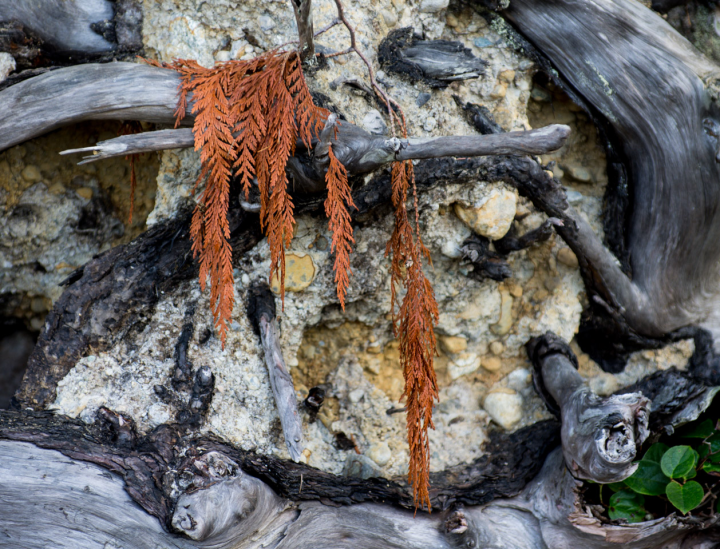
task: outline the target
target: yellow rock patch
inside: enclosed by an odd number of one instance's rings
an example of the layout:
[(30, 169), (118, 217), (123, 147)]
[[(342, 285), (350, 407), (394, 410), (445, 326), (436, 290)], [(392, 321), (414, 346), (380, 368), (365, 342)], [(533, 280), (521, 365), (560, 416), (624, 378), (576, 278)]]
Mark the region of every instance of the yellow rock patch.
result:
[[(285, 286), (285, 291), (297, 292), (301, 291), (308, 287), (312, 282), (316, 273), (316, 269), (311, 257), (309, 255), (287, 254), (286, 259)], [(271, 288), (273, 292), (280, 293), (280, 285), (278, 276), (274, 276), (271, 282)]]

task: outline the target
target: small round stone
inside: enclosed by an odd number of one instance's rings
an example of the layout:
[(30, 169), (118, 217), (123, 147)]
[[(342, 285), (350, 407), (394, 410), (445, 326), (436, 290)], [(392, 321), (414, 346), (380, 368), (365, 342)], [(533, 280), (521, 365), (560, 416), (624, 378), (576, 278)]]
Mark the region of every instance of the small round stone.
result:
[(482, 367), (487, 370), (491, 372), (497, 371), (501, 368), (502, 364), (501, 360), (495, 356), (490, 357), (482, 359)]
[(496, 355), (500, 355), (504, 350), (504, 345), (499, 341), (493, 341), (490, 345), (490, 349), (493, 354)]
[(522, 397), (515, 391), (511, 389), (498, 388), (487, 395), (484, 401), (484, 407), (490, 417), (501, 426), (506, 429), (510, 429), (516, 425), (522, 418)]
[(380, 466), (382, 467), (386, 465), (390, 460), (392, 456), (392, 453), (387, 443), (385, 442), (380, 442), (372, 445), (368, 451), (367, 456)]

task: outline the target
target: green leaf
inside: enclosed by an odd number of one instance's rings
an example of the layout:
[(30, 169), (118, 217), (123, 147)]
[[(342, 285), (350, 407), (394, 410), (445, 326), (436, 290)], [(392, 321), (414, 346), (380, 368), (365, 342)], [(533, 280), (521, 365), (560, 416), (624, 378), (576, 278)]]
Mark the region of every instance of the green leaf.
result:
[(646, 512), (644, 506), (644, 496), (627, 490), (622, 490), (615, 493), (610, 499), (608, 513), (611, 520), (625, 519), (630, 523), (642, 522)]
[(659, 463), (643, 459), (638, 464), (637, 470), (623, 482), (635, 492), (641, 494), (655, 496), (665, 494), (666, 485), (671, 481), (663, 472)]
[(696, 465), (698, 460), (698, 453), (689, 446), (674, 446), (667, 451), (662, 457), (661, 462), (661, 467), (664, 474), (669, 477), (674, 479), (683, 478), (687, 478)]
[(685, 515), (700, 504), (704, 496), (704, 492), (700, 484), (694, 481), (689, 481), (684, 486), (673, 480), (667, 485), (666, 494), (670, 502)]
[(710, 474), (714, 474), (716, 476), (720, 476), (720, 463), (716, 463), (709, 461), (705, 463), (704, 462), (703, 469), (704, 471)]
[(710, 452), (714, 454), (715, 453), (720, 452), (720, 432), (716, 432), (710, 436), (707, 441), (710, 445)]
[(642, 460), (660, 463), (661, 459), (664, 454), (669, 448), (666, 444), (660, 443), (655, 443), (648, 449), (642, 459)]
[(617, 492), (625, 488), (626, 488), (625, 482), (623, 481), (619, 482), (611, 483), (607, 485), (609, 489), (613, 492)]
[[(698, 451), (699, 459), (701, 461), (707, 457), (709, 453), (710, 448), (708, 444), (703, 443), (698, 447), (696, 449), (697, 453)], [(718, 456), (720, 459), (720, 454)]]
[(711, 419), (707, 419), (699, 424), (694, 425), (687, 431), (682, 433), (681, 436), (685, 438), (697, 438), (704, 439), (708, 437), (713, 434), (714, 430), (714, 423)]

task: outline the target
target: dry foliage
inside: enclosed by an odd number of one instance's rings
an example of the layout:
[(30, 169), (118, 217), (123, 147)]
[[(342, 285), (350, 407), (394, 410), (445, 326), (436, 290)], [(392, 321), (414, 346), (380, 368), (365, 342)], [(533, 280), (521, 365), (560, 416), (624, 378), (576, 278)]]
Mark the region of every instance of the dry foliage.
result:
[[(309, 149), (313, 138), (319, 132), (328, 113), (314, 105), (303, 75), (298, 52), (272, 52), (248, 61), (232, 61), (207, 69), (191, 60), (178, 60), (168, 66), (181, 74), (180, 97), (176, 113), (178, 125), (185, 114), (190, 93), (193, 99), (195, 147), (201, 153), (202, 169), (198, 183), (206, 178), (206, 185), (199, 197), (191, 225), (194, 253), (199, 257), (201, 286), (204, 290), (206, 279), (210, 277), (213, 314), (223, 345), (234, 302), (234, 289), (227, 215), (230, 179), (234, 176), (239, 178), (246, 194), (256, 178), (261, 198), (261, 224), (266, 233), (271, 252), (270, 279), (278, 276), (284, 300), (285, 252), (293, 236), (293, 203), (287, 191), (286, 163), (300, 138)], [(429, 487), (429, 449), (428, 428), (433, 428), (432, 411), (438, 392), (433, 363), (436, 350), (434, 327), (438, 318), (438, 310), (431, 285), (423, 273), (422, 260), (430, 256), (420, 237), (416, 194), (412, 162), (394, 162), (392, 169), (392, 199), (395, 210), (395, 228), (385, 254), (392, 256), (392, 305), (395, 336), (399, 339), (401, 361), (404, 371), (408, 437), (410, 451), (409, 480), (413, 487), (416, 505), (430, 508)], [(346, 170), (330, 146), (325, 209), (331, 232), (337, 295), (344, 310), (349, 283), (351, 246), (354, 242), (349, 208), (354, 207)], [(406, 202), (411, 186), (415, 203), (415, 224), (410, 223)], [(398, 122), (406, 137), (406, 121), (390, 109), (393, 122)], [(401, 288), (405, 290), (400, 305), (398, 292)]]
[(335, 261), (334, 265), (337, 293), (342, 309), (345, 310), (345, 299), (349, 282), (350, 267), (349, 262), (349, 255), (351, 251), (351, 245), (354, 241), (350, 215), (348, 211), (349, 207), (356, 207), (352, 199), (346, 169), (336, 158), (330, 145), (328, 151), (330, 163), (326, 178), (328, 196), (325, 202), (325, 211), (329, 221), (329, 228), (332, 233), (331, 249), (335, 254)]
[[(125, 157), (129, 162), (130, 172), (130, 203), (128, 221), (129, 226), (132, 222), (137, 182), (135, 166), (135, 161), (140, 158), (140, 154), (130, 154)], [(124, 135), (140, 133), (143, 131), (140, 122), (136, 121), (127, 121), (122, 123), (118, 132), (118, 135)]]
[(271, 252), (270, 279), (278, 276), (284, 300), (285, 250), (290, 244), (293, 234), (293, 204), (287, 189), (286, 162), (293, 155), (299, 137), (309, 149), (313, 133), (317, 132), (327, 115), (325, 111), (315, 106), (304, 79), (298, 54), (270, 52), (252, 60), (227, 62), (208, 69), (191, 60), (177, 60), (169, 66), (181, 74), (180, 98), (176, 115), (178, 125), (186, 113), (189, 93), (193, 98), (195, 149), (201, 153), (202, 170), (198, 182), (206, 179), (206, 185), (198, 199), (191, 226), (194, 253), (200, 260), (200, 284), (204, 291), (206, 278), (210, 277), (211, 303), (215, 320), (223, 345), (234, 303), (234, 287), (227, 215), (231, 177), (238, 176), (247, 196), (255, 178), (259, 188), (261, 204), (260, 220), (267, 237)]
[[(412, 161), (394, 162), (392, 170), (392, 201), (395, 208), (395, 228), (385, 254), (392, 254), (391, 277), (391, 288), (394, 332), (399, 341), (400, 358), (405, 380), (404, 396), (407, 408), (407, 429), (410, 458), (408, 478), (413, 487), (416, 505), (430, 507), (429, 486), (429, 447), (428, 428), (434, 428), (432, 420), (432, 408), (438, 397), (437, 380), (433, 365), (436, 352), (436, 343), (433, 329), (439, 314), (432, 287), (422, 271), (422, 256), (429, 260), (430, 256), (420, 237), (416, 194)], [(409, 221), (406, 203), (408, 190), (411, 184), (415, 201), (415, 231)], [(397, 306), (397, 286), (404, 286), (406, 291), (399, 308)]]

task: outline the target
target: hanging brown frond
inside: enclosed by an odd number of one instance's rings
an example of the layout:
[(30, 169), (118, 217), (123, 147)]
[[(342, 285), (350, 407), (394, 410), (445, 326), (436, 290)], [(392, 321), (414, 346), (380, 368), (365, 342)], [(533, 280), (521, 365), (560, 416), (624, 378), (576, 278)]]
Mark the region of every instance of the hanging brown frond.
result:
[[(230, 176), (237, 175), (246, 194), (256, 179), (261, 201), (260, 223), (267, 235), (271, 254), (270, 279), (277, 276), (284, 299), (285, 252), (293, 236), (293, 203), (287, 191), (286, 165), (299, 139), (309, 148), (313, 137), (322, 127), (328, 112), (315, 106), (305, 81), (298, 52), (284, 53), (270, 52), (252, 60), (232, 61), (207, 69), (192, 61), (179, 60), (168, 66), (181, 74), (180, 96), (176, 113), (178, 125), (186, 112), (189, 93), (193, 96), (195, 148), (201, 152), (202, 168), (198, 182), (206, 179), (206, 185), (198, 200), (191, 225), (194, 252), (200, 261), (200, 278), (203, 289), (208, 275), (211, 283), (211, 304), (223, 345), (234, 301), (234, 290), (227, 215)], [(428, 428), (432, 428), (432, 409), (438, 393), (433, 364), (436, 347), (434, 332), (438, 311), (431, 285), (423, 273), (422, 260), (430, 256), (420, 237), (417, 202), (412, 162), (395, 162), (392, 171), (392, 201), (395, 208), (395, 228), (386, 252), (391, 255), (393, 330), (400, 343), (400, 353), (404, 374), (410, 456), (409, 477), (417, 506), (429, 506), (429, 453)], [(331, 232), (337, 295), (344, 310), (350, 274), (349, 254), (354, 241), (348, 208), (354, 207), (345, 169), (336, 157), (330, 144), (325, 207)], [(415, 228), (409, 222), (406, 201), (411, 185), (415, 202)], [(397, 122), (407, 138), (404, 116), (389, 109), (393, 124)], [(397, 308), (399, 286), (405, 287), (402, 302)]]
[(176, 127), (185, 115), (189, 93), (193, 98), (195, 149), (200, 151), (202, 167), (198, 182), (206, 179), (206, 185), (199, 197), (191, 226), (194, 254), (199, 257), (201, 288), (205, 287), (206, 277), (210, 277), (212, 307), (215, 320), (223, 345), (234, 303), (234, 287), (227, 215), (229, 200), (230, 179), (234, 174), (238, 177), (247, 196), (253, 181), (257, 179), (261, 201), (260, 221), (267, 235), (271, 253), (270, 279), (276, 276), (280, 279), (281, 295), (284, 301), (285, 250), (291, 243), (293, 232), (293, 205), (287, 190), (286, 164), (289, 157), (294, 154), (298, 137), (309, 147), (312, 136), (327, 114), (313, 104), (296, 52), (281, 53), (270, 52), (251, 60), (226, 62), (207, 70), (194, 61), (178, 60), (168, 66), (181, 74), (176, 121)]
[[(392, 201), (395, 208), (395, 229), (385, 252), (392, 255), (391, 272), (391, 298), (395, 336), (399, 339), (400, 358), (405, 380), (404, 396), (407, 408), (407, 427), (410, 458), (408, 480), (412, 485), (416, 505), (421, 507), (425, 504), (430, 511), (429, 484), (429, 447), (428, 428), (433, 428), (432, 413), (434, 402), (438, 397), (437, 381), (433, 365), (436, 348), (434, 330), (439, 314), (432, 287), (423, 272), (422, 263), (423, 255), (429, 260), (429, 253), (420, 238), (416, 201), (416, 223), (414, 231), (409, 221), (406, 203), (408, 189), (412, 185), (415, 194), (412, 161), (394, 162), (392, 170)], [(397, 308), (397, 288), (404, 285), (405, 293), (399, 308)]]
[[(135, 199), (135, 194), (137, 183), (135, 164), (135, 162), (140, 156), (140, 154), (129, 154), (124, 158), (129, 161), (130, 171), (130, 203), (128, 221), (129, 226), (132, 222)], [(118, 131), (118, 135), (126, 135), (140, 133), (142, 132), (142, 127), (139, 121), (127, 121), (122, 123)]]
[(329, 220), (329, 228), (332, 233), (331, 251), (335, 253), (335, 261), (334, 265), (337, 293), (342, 309), (345, 310), (345, 299), (349, 282), (350, 267), (349, 262), (349, 255), (352, 250), (351, 245), (354, 241), (350, 215), (348, 211), (350, 207), (356, 207), (352, 199), (348, 182), (346, 169), (336, 158), (330, 145), (328, 149), (329, 161), (329, 167), (326, 177), (328, 196), (325, 202), (325, 213)]

